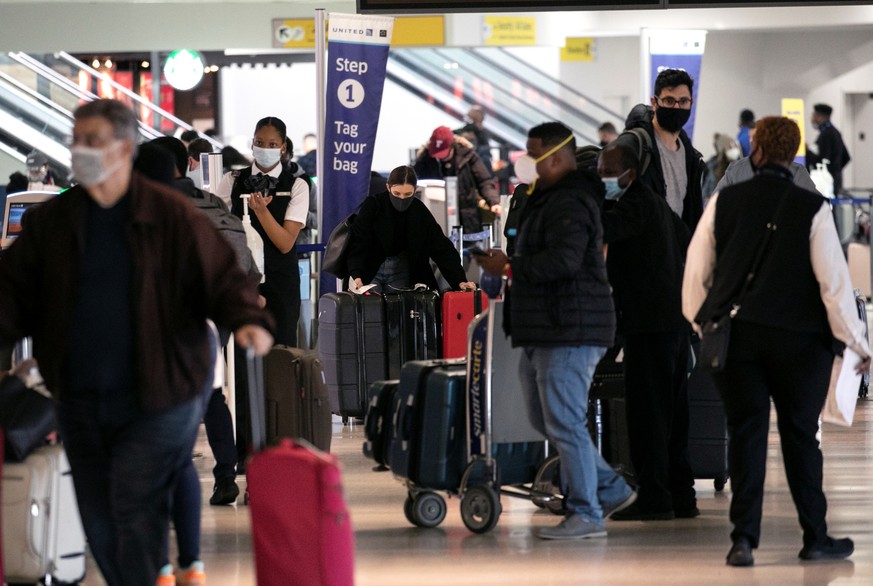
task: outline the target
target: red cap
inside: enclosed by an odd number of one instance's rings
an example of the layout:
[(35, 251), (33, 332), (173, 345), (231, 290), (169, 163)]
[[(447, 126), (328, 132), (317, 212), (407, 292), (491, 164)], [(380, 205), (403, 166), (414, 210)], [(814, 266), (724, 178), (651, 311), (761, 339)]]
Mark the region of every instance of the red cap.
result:
[(454, 140), (454, 135), (451, 129), (445, 126), (440, 126), (433, 131), (428, 146), (428, 152), (433, 158), (442, 159), (446, 157), (453, 146)]

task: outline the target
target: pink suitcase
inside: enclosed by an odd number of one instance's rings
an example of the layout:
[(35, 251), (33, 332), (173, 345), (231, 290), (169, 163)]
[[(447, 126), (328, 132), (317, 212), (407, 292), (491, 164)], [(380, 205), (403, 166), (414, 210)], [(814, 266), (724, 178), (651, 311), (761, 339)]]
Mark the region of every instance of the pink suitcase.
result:
[(265, 413), (262, 360), (251, 358), (249, 362), (249, 388), (253, 423), (252, 438), (256, 452), (247, 467), (247, 496), (250, 508), (257, 581), (258, 586), (352, 586), (354, 581), (354, 539), (349, 514), (344, 500), (340, 468), (335, 457), (304, 444), (285, 438), (276, 446), (263, 449), (264, 441)]
[(446, 359), (467, 357), (467, 350), (468, 326), (474, 317), (482, 312), (488, 305), (488, 296), (482, 291), (478, 289), (476, 291), (454, 292), (447, 292), (443, 295), (442, 304), (443, 328), (443, 348), (442, 358)]

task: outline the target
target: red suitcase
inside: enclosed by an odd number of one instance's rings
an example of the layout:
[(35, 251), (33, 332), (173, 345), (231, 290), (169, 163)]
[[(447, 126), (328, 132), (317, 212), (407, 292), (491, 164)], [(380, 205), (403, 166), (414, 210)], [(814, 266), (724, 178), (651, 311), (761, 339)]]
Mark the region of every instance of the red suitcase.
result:
[(475, 291), (455, 292), (447, 292), (443, 295), (442, 304), (443, 328), (443, 348), (442, 358), (446, 359), (467, 357), (467, 350), (468, 326), (474, 317), (482, 312), (488, 305), (488, 296), (479, 289)]
[(249, 387), (253, 428), (252, 438), (256, 452), (247, 467), (247, 495), (250, 509), (257, 581), (258, 586), (352, 586), (354, 581), (354, 539), (348, 511), (344, 500), (340, 470), (336, 457), (289, 439), (283, 439), (278, 446), (263, 449), (265, 433), (265, 413), (262, 359), (249, 359)]

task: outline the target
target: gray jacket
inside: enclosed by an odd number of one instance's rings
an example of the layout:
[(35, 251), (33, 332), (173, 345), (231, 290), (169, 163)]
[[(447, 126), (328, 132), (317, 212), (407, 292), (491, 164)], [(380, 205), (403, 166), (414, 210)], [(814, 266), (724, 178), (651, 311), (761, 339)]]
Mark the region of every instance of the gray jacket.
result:
[[(728, 166), (723, 177), (717, 185), (714, 192), (720, 192), (726, 187), (730, 185), (750, 180), (754, 177), (754, 172), (751, 165), (750, 159), (746, 157), (733, 162)], [(818, 193), (816, 187), (805, 168), (793, 161), (790, 166), (794, 184), (804, 189)]]

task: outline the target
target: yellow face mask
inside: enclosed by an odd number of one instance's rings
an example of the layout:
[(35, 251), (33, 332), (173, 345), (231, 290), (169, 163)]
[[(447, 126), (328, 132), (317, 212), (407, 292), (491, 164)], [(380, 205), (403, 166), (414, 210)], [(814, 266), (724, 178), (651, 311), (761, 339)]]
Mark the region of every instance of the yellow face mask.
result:
[(536, 159), (527, 154), (524, 155), (517, 160), (514, 166), (516, 176), (521, 182), (529, 185), (527, 192), (528, 196), (533, 192), (538, 176), (536, 165), (557, 152), (574, 138), (574, 134), (570, 134), (566, 139)]

